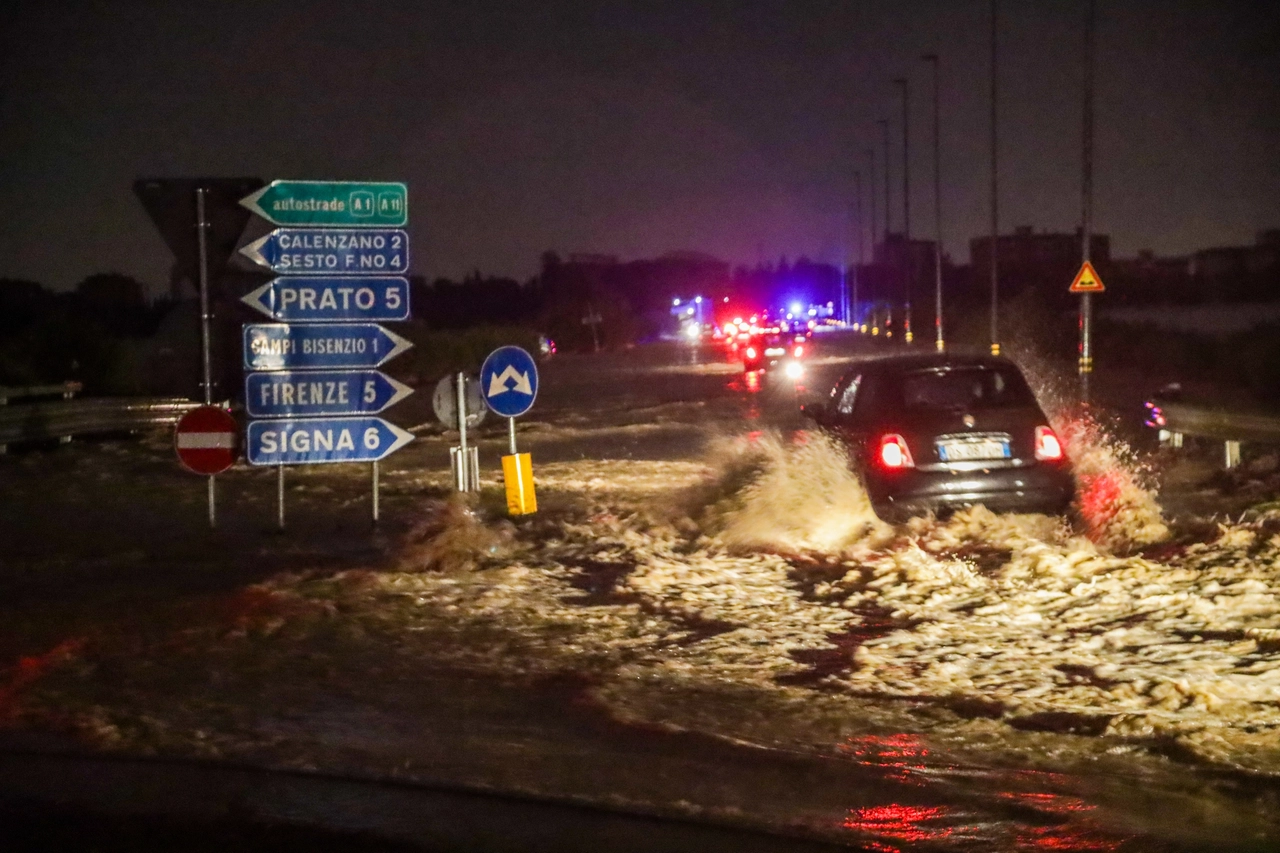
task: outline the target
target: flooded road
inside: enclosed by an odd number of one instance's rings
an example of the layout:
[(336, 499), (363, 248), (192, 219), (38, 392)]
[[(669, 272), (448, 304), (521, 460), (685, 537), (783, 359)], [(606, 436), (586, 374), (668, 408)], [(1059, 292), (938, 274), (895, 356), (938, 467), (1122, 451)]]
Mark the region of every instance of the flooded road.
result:
[(448, 437), (431, 428), (384, 467), (384, 525), (367, 525), (367, 470), (336, 465), (289, 472), (290, 530), (272, 533), (274, 472), (237, 469), (224, 477), (225, 527), (203, 532), (199, 481), (180, 475), (163, 445), (86, 445), (0, 460), (0, 478), (22, 513), (5, 513), (0, 533), (12, 545), (3, 572), (7, 667), (0, 689), (7, 743), (72, 744), (112, 753), (170, 755), (465, 785), (760, 828), (875, 850), (1272, 850), (1280, 846), (1280, 521), (1263, 510), (1235, 521), (1166, 517), (1135, 456), (1093, 428), (1060, 429), (1095, 501), (1074, 521), (971, 511), (891, 527), (875, 518), (840, 449), (806, 428), (796, 402), (834, 380), (851, 353), (837, 344), (819, 347), (804, 386), (749, 374), (714, 351), (672, 346), (549, 362), (536, 408), (521, 424), (520, 449), (533, 452), (541, 513), (507, 521), (494, 469), (506, 443), (503, 423), (481, 428), (485, 488), (474, 502), (448, 498)]

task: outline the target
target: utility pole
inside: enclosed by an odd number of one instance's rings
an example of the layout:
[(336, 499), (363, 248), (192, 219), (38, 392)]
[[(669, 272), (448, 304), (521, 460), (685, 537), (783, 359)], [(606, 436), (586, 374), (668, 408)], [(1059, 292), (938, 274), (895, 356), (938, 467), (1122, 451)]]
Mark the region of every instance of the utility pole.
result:
[(851, 315), (856, 323), (857, 311), (860, 268), (864, 262), (863, 247), (863, 226), (861, 196), (862, 190), (861, 171), (854, 171), (855, 187), (855, 213), (857, 236), (857, 261), (853, 271), (853, 280), (851, 304), (845, 306), (845, 322), (849, 324)]
[(991, 294), (990, 327), (991, 354), (999, 356), (1001, 351), (998, 332), (998, 184), (997, 89), (997, 0), (991, 0), (991, 75), (990, 79), (991, 109), (990, 115), (991, 135), (991, 187), (990, 276)]
[[(889, 123), (888, 119), (881, 119), (876, 122), (881, 126), (883, 142), (884, 202), (885, 214), (883, 248), (887, 267), (891, 272), (891, 264), (888, 251), (891, 228), (890, 157), (890, 144)], [(888, 304), (888, 312), (884, 322), (886, 337), (891, 336), (892, 308), (892, 298), (886, 300)], [(873, 335), (878, 327), (873, 315)], [(882, 282), (882, 287), (888, 287), (888, 282)]]
[(903, 288), (904, 292), (904, 341), (909, 344), (913, 342), (912, 315), (913, 275), (914, 267), (910, 240), (909, 153), (909, 81), (905, 78), (897, 78), (893, 82), (902, 87), (903, 127), (903, 197), (904, 219), (903, 244), (904, 248)]
[[(1087, 0), (1085, 35), (1085, 61), (1083, 127), (1082, 141), (1083, 153), (1082, 206), (1082, 255), (1084, 263), (1089, 263), (1091, 259), (1093, 153), (1094, 51), (1095, 0)], [(1092, 342), (1091, 337), (1092, 293), (1081, 293), (1080, 314), (1080, 348), (1078, 369), (1079, 373), (1081, 401), (1087, 404), (1090, 399), (1090, 376), (1092, 372)]]
[(870, 228), (869, 233), (873, 256), (878, 224), (877, 204), (876, 199), (877, 195), (875, 183), (876, 179), (874, 149), (868, 147), (864, 152), (867, 160), (869, 197), (870, 203)]
[(939, 59), (938, 54), (927, 54), (921, 58), (931, 64), (933, 72), (933, 118), (935, 214), (935, 313), (936, 350), (940, 352), (945, 350), (943, 321), (942, 278), (942, 221), (940, 197), (940, 132)]
[(888, 236), (891, 231), (891, 204), (890, 181), (890, 156), (889, 123), (888, 119), (881, 119), (876, 122), (882, 128), (884, 160), (884, 204), (885, 210), (884, 233), (884, 242), (888, 242)]

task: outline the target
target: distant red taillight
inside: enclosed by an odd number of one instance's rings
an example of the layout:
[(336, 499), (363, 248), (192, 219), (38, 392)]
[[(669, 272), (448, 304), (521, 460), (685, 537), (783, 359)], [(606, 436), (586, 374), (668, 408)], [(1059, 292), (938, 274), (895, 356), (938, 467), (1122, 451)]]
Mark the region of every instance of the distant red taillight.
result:
[(754, 347), (748, 347), (746, 351), (746, 357), (749, 359), (754, 359), (757, 355), (756, 351)]
[(880, 439), (879, 458), (884, 467), (894, 469), (910, 468), (914, 467), (914, 461), (905, 440), (899, 434), (887, 434)]
[(1042, 461), (1060, 461), (1064, 456), (1061, 443), (1050, 426), (1037, 426), (1035, 432), (1035, 459)]

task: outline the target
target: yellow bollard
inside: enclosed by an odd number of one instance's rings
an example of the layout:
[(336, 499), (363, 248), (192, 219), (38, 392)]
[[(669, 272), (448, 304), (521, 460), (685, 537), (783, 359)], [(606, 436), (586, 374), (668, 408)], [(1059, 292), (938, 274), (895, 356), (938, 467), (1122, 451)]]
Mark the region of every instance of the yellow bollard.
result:
[(508, 510), (510, 515), (520, 515), (534, 513), (537, 509), (534, 479), (532, 469), (531, 456), (528, 452), (502, 456), (502, 463)]

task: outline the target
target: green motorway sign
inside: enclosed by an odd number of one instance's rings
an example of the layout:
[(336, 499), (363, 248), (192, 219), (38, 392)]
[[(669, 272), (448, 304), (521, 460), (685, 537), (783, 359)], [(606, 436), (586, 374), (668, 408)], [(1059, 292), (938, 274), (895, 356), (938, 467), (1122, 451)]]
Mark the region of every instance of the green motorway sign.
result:
[(407, 224), (407, 187), (401, 182), (357, 182), (277, 180), (241, 200), (239, 204), (274, 224), (286, 226), (399, 227)]

